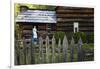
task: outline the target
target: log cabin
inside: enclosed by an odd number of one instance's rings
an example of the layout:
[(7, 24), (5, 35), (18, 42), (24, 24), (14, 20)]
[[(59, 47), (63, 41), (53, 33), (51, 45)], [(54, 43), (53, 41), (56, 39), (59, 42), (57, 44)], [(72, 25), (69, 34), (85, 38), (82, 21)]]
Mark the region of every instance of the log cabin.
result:
[(79, 7), (70, 7), (58, 6), (56, 7), (57, 25), (56, 23), (57, 27), (56, 30), (58, 31), (73, 32), (93, 32), (94, 30), (94, 8)]
[[(20, 6), (20, 11), (21, 13), (16, 17), (19, 17), (19, 21), (17, 18), (16, 23), (17, 24), (18, 24), (22, 26), (23, 35), (24, 37), (27, 33), (28, 34), (32, 35), (32, 29), (35, 25), (37, 27), (38, 33), (39, 36), (43, 36), (45, 39), (45, 36), (49, 34), (49, 32), (63, 31), (64, 32), (84, 32), (88, 33), (90, 32), (94, 32), (94, 8), (82, 7), (74, 7), (60, 6), (56, 6), (54, 10), (53, 11), (49, 10), (41, 9), (29, 9), (28, 7), (24, 6)], [(21, 16), (20, 14), (24, 13), (22, 12), (27, 12), (27, 10), (32, 11), (37, 11), (36, 10), (41, 12), (42, 10), (42, 13), (36, 13), (35, 16), (37, 14), (42, 15), (42, 17), (45, 17), (43, 21), (41, 18), (35, 17), (33, 17), (33, 20), (30, 16), (26, 16), (29, 14), (27, 13), (26, 15), (22, 15), (26, 17), (26, 19), (28, 18), (29, 20), (22, 20), (24, 19), (23, 17), (21, 22), (21, 20), (19, 16)], [(35, 14), (33, 14), (34, 12), (33, 13), (31, 11), (32, 16), (33, 15)], [(39, 21), (34, 20), (37, 18), (38, 20)], [(43, 13), (46, 11), (48, 13)], [(48, 20), (52, 19), (51, 20), (51, 21)], [(49, 14), (51, 15), (48, 15)]]

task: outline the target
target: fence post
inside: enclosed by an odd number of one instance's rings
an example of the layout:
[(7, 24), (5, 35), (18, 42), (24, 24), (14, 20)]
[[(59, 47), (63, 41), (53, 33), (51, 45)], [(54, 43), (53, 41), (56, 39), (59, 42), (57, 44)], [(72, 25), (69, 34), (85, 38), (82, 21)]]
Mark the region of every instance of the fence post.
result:
[(55, 61), (55, 39), (53, 35), (52, 42), (52, 63), (56, 62)]
[(82, 61), (82, 47), (83, 43), (81, 37), (80, 38), (78, 42), (77, 51), (77, 59), (78, 61)]
[(72, 38), (70, 45), (70, 61), (73, 62), (74, 56), (74, 49), (75, 43), (73, 37)]
[(32, 39), (31, 40), (31, 63), (34, 64), (35, 64), (35, 46)]
[(14, 61), (15, 59), (15, 65), (19, 65), (19, 43), (16, 39), (15, 41), (15, 48), (14, 46), (15, 51), (14, 52), (15, 56)]
[(67, 62), (68, 60), (68, 41), (66, 36), (65, 34), (63, 41), (63, 62)]
[(39, 54), (40, 56), (39, 55), (40, 61), (40, 63), (43, 63), (44, 61), (43, 48), (43, 40), (41, 36), (39, 39), (39, 47), (40, 45), (39, 50)]
[(31, 40), (24, 40), (25, 52), (26, 60), (26, 64), (31, 64)]
[(60, 55), (61, 55), (60, 51), (61, 47), (61, 39), (59, 39), (58, 46), (58, 62), (60, 62)]
[(25, 48), (23, 44), (23, 40), (22, 40), (20, 41), (19, 42), (19, 50), (20, 48), (19, 53), (19, 64), (21, 65), (25, 64), (25, 53), (24, 55)]
[(47, 35), (46, 39), (45, 43), (46, 41), (46, 63), (49, 63), (49, 37)]

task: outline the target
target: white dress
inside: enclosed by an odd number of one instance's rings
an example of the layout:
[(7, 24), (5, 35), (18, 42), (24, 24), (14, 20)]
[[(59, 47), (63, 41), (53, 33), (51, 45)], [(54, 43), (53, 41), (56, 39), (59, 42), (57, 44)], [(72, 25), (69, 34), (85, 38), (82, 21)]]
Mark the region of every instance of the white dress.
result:
[(35, 28), (33, 28), (33, 38), (37, 38), (37, 29)]

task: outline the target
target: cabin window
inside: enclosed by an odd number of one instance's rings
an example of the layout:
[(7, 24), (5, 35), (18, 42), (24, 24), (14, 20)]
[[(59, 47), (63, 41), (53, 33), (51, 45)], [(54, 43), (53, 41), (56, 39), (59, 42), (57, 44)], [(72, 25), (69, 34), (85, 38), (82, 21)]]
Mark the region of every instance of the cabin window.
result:
[(73, 29), (74, 33), (76, 32), (79, 32), (79, 23), (78, 22), (74, 22), (74, 31)]

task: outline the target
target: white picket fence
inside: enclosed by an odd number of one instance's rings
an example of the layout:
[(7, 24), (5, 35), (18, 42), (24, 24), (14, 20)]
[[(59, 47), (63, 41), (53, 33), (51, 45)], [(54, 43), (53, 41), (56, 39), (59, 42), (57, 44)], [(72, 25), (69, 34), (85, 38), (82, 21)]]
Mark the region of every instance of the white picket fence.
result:
[[(83, 60), (82, 47), (82, 43), (83, 45), (81, 38), (79, 40), (77, 44), (75, 44), (73, 37), (70, 42), (69, 44), (67, 37), (65, 35), (63, 41), (61, 44), (61, 39), (58, 40), (58, 44), (56, 44), (56, 41), (54, 37), (50, 40), (48, 36), (47, 36), (45, 40), (43, 40), (41, 36), (39, 39), (39, 43), (36, 45), (35, 46), (32, 42), (32, 40), (24, 41), (26, 40), (18, 40), (20, 41), (16, 40), (15, 43), (15, 65), (31, 64), (35, 64), (48, 63), (53, 63), (66, 62), (81, 61)], [(51, 44), (50, 42), (51, 40)]]

